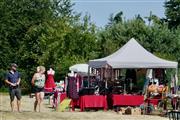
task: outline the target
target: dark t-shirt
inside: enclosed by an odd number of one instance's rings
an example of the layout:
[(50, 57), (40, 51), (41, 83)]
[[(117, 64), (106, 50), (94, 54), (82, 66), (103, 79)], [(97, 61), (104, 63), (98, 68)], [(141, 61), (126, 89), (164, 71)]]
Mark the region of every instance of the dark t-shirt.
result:
[(13, 73), (9, 71), (6, 75), (6, 78), (5, 79), (12, 83), (17, 83), (20, 77), (19, 71), (18, 73), (16, 70), (16, 73), (15, 71), (13, 75)]

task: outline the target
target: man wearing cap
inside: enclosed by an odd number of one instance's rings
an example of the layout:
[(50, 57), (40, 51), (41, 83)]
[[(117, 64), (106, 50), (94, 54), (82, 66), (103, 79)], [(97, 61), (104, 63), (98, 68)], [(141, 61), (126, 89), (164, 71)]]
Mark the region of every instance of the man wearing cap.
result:
[(18, 71), (15, 69), (17, 69), (17, 65), (14, 63), (10, 65), (12, 66), (11, 67), (9, 71), (6, 75), (5, 81), (9, 86), (9, 92), (10, 98), (11, 102), (10, 100), (11, 110), (13, 113), (14, 109), (14, 99), (16, 95), (17, 101), (17, 109), (19, 113), (20, 111), (20, 105), (21, 95), (21, 91), (19, 86), (20, 82), (21, 78), (20, 80), (20, 75)]

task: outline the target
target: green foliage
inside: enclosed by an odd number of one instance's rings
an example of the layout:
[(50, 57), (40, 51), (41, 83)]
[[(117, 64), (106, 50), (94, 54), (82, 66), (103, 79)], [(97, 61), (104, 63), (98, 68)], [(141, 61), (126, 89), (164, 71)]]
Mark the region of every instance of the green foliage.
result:
[(0, 69), (0, 88), (5, 85), (4, 79), (6, 75), (6, 72), (8, 72), (2, 69)]
[(164, 53), (155, 53), (153, 54), (163, 59), (169, 60), (172, 61), (176, 60), (175, 56), (172, 54), (170, 54), (166, 53), (168, 54)]
[[(137, 39), (142, 43), (146, 45), (147, 44), (143, 41), (146, 40), (147, 42), (147, 39), (146, 39), (150, 31), (150, 27), (149, 29), (148, 26), (146, 26), (143, 20), (138, 18), (137, 18), (133, 20), (129, 20), (118, 23), (114, 23), (108, 26), (107, 26), (105, 30), (100, 32), (98, 38), (99, 38), (100, 52), (101, 50), (100, 57), (108, 55), (118, 49), (127, 42), (130, 38), (135, 37), (133, 38)], [(112, 44), (111, 45), (111, 46), (108, 45)]]
[(0, 88), (0, 93), (7, 93), (9, 90), (7, 87), (3, 86)]
[(165, 2), (165, 11), (166, 19), (168, 23), (170, 28), (175, 28), (180, 25), (180, 13), (179, 15), (180, 11), (180, 0), (169, 0)]
[(179, 35), (180, 31), (180, 27), (176, 27), (178, 28), (174, 31), (174, 41), (177, 41), (173, 44), (175, 44), (175, 51), (174, 49), (173, 54), (175, 54), (177, 61), (180, 62), (180, 53), (179, 55), (180, 47), (180, 33)]
[(122, 18), (123, 12), (121, 10), (120, 12), (116, 14), (113, 20), (115, 23), (122, 22), (123, 21)]
[[(27, 1), (12, 0), (0, 1), (0, 12), (2, 13), (0, 16), (0, 35), (1, 33), (0, 40), (0, 66), (2, 69), (2, 71), (6, 71), (10, 63), (15, 62), (19, 65), (19, 70), (22, 75), (22, 79), (21, 83), (23, 88), (30, 89), (30, 82), (35, 69), (39, 65), (44, 65), (47, 67), (54, 65), (57, 72), (56, 77), (58, 79), (62, 78), (59, 73), (63, 75), (68, 71), (68, 67), (74, 63), (83, 62), (96, 57), (96, 52), (94, 52), (96, 45), (96, 38), (95, 33), (96, 29), (95, 25), (89, 22), (91, 17), (85, 16), (83, 22), (80, 22), (80, 14), (74, 14), (72, 8), (73, 4), (71, 4), (70, 0), (25, 0)], [(1, 72), (0, 79), (2, 81), (4, 81), (4, 72)]]

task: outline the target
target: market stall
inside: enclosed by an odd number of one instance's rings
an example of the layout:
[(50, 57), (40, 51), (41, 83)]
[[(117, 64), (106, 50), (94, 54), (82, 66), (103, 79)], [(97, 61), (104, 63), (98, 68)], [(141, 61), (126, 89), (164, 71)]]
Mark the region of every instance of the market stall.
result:
[[(163, 77), (162, 78), (158, 78), (159, 85), (156, 81), (157, 78), (154, 77), (154, 71), (163, 70), (161, 71), (168, 69), (166, 68), (171, 68), (176, 69), (176, 74), (173, 76), (177, 75), (177, 71), (178, 63), (176, 62), (165, 60), (158, 57), (149, 52), (144, 48), (133, 38), (132, 38), (121, 48), (114, 53), (106, 57), (89, 61), (89, 68), (91, 67), (96, 70), (95, 74), (97, 74), (98, 73), (100, 80), (105, 82), (105, 88), (109, 89), (110, 94), (111, 92), (112, 105), (128, 105), (126, 106), (133, 105), (135, 103), (131, 104), (131, 101), (139, 101), (139, 99), (142, 103), (144, 98), (143, 93), (147, 91), (146, 87), (150, 86), (150, 83), (154, 85), (155, 87), (155, 83), (157, 85), (157, 89), (155, 90), (157, 90), (161, 89), (159, 87), (162, 83), (163, 89), (162, 87), (161, 94), (162, 94), (166, 83), (163, 81), (165, 81)], [(152, 78), (148, 79), (147, 77), (142, 86), (139, 87), (140, 83), (138, 83), (138, 81), (137, 76), (139, 71), (144, 70), (146, 74), (150, 70), (148, 69), (153, 69)], [(178, 77), (175, 77), (173, 84), (174, 93), (175, 91), (176, 93), (177, 78)], [(156, 102), (156, 100), (154, 100), (150, 102)], [(125, 69), (124, 75), (122, 75), (122, 74)], [(136, 105), (140, 105), (141, 103), (136, 104), (135, 102)], [(147, 96), (149, 97), (148, 95), (149, 91), (148, 90)], [(128, 93), (128, 97), (126, 97), (127, 95)], [(144, 88), (145, 90), (142, 89)]]
[[(83, 110), (87, 108), (100, 109), (107, 109), (107, 104), (106, 97), (104, 96), (96, 96), (94, 95), (96, 82), (95, 80), (96, 76), (93, 74), (91, 74), (88, 76), (88, 64), (76, 64), (70, 67), (69, 66), (69, 71), (70, 69), (71, 73), (69, 73), (65, 81), (66, 85), (66, 90), (68, 98), (72, 99), (71, 104), (72, 111), (75, 111), (75, 108), (80, 108), (81, 111), (85, 111)], [(90, 81), (88, 81), (88, 77), (92, 80)]]

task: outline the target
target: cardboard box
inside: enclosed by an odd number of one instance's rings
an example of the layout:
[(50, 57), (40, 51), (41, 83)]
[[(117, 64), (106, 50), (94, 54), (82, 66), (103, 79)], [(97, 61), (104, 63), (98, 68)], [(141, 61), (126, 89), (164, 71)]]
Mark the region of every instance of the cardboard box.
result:
[(126, 108), (122, 107), (121, 107), (119, 112), (122, 112), (120, 113), (125, 114), (125, 112)]
[(131, 115), (141, 115), (141, 109), (139, 108), (135, 108), (131, 109)]

